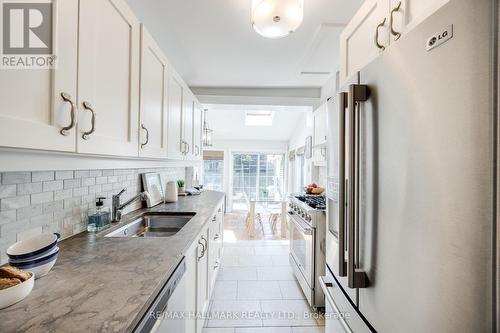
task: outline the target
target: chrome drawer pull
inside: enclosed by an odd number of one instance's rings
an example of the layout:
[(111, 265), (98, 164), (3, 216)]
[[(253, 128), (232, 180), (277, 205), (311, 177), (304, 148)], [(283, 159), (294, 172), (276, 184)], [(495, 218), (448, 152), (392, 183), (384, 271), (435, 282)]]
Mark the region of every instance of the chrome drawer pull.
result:
[(83, 132), (82, 137), (84, 140), (88, 140), (89, 139), (91, 134), (95, 132), (96, 118), (96, 114), (92, 107), (92, 105), (88, 102), (83, 102), (83, 105), (84, 109), (90, 111), (92, 115), (91, 122), (91, 127), (90, 131), (86, 132)]
[(64, 127), (60, 130), (60, 134), (64, 136), (66, 136), (70, 134), (70, 130), (75, 126), (75, 112), (76, 108), (74, 103), (71, 99), (70, 95), (64, 92), (60, 94), (65, 103), (66, 102), (69, 103), (71, 107), (70, 112), (70, 123), (68, 126)]

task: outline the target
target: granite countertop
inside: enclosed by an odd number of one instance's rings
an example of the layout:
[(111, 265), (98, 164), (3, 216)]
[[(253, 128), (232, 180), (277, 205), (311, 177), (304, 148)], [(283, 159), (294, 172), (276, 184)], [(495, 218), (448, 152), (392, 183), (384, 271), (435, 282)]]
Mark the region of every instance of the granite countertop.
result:
[(207, 191), (198, 196), (181, 198), (175, 203), (170, 203), (126, 214), (117, 228), (129, 222), (146, 211), (183, 212), (196, 212), (195, 216), (176, 234), (167, 238), (108, 238), (102, 237), (109, 229), (97, 235), (85, 232), (59, 242), (60, 251), (58, 260), (48, 275), (35, 281), (34, 289), (26, 299), (12, 306), (0, 311), (0, 332), (130, 332), (145, 313), (156, 296), (197, 236), (204, 225), (208, 222), (224, 199), (224, 193)]

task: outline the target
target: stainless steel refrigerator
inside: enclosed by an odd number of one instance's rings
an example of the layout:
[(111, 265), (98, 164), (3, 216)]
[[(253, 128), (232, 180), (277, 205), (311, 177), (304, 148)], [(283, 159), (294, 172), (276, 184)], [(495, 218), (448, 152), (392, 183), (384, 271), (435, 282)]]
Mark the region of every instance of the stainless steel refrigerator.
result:
[(452, 0), (447, 4), (388, 48), (340, 89), (339, 93), (330, 100), (328, 115), (329, 128), (327, 230), (327, 275), (320, 279), (326, 295), (327, 332), (495, 332), (495, 285), (496, 207), (497, 121), (496, 94), (497, 69), (495, 0)]

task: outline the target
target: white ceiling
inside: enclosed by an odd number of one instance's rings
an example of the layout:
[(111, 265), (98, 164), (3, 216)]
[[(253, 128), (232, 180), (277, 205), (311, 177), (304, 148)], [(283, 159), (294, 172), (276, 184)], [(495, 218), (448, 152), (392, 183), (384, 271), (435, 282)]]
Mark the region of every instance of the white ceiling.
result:
[(330, 76), (314, 74), (301, 74), (301, 72), (334, 72), (338, 66), (338, 38), (343, 26), (353, 15), (363, 0), (304, 0), (304, 20), (300, 28), (290, 36), (280, 39), (266, 39), (254, 32), (251, 26), (251, 0), (128, 0), (129, 4), (160, 45), (170, 60), (189, 86), (220, 87), (321, 87)]
[[(311, 111), (311, 107), (299, 107), (261, 106), (226, 105), (204, 105), (208, 110), (206, 116), (207, 121), (214, 132), (213, 138), (215, 142), (222, 140), (258, 140), (281, 141), (288, 141), (292, 136), (294, 130), (296, 129), (297, 123), (303, 113)], [(273, 126), (245, 126), (245, 115), (246, 111), (274, 111)]]

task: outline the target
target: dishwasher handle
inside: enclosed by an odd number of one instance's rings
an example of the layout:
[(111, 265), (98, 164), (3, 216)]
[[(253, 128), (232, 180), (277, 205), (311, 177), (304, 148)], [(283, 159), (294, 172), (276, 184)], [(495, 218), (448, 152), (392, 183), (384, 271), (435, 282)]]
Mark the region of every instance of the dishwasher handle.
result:
[(183, 277), (186, 270), (185, 257), (183, 257), (181, 261), (176, 268), (172, 274), (155, 299), (150, 307), (139, 322), (133, 332), (136, 333), (149, 333), (155, 325), (157, 321), (162, 319), (163, 313), (167, 307), (168, 301), (172, 295), (176, 288), (179, 283)]

